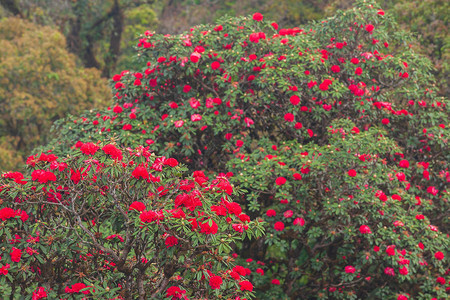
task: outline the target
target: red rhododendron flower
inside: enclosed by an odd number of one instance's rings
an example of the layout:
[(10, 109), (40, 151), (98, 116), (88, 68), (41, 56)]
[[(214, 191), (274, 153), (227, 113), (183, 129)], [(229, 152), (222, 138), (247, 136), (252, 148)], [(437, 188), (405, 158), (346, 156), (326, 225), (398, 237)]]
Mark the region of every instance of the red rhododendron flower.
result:
[(444, 285), (446, 282), (445, 278), (441, 277), (438, 277), (436, 280), (436, 282), (442, 285)]
[(216, 234), (218, 230), (218, 226), (215, 221), (212, 220), (212, 224), (211, 227), (208, 223), (209, 221), (207, 220), (203, 222), (205, 223), (201, 223), (199, 224), (201, 228), (200, 232), (206, 234)]
[(46, 292), (44, 287), (39, 287), (34, 290), (32, 296), (32, 300), (37, 300), (42, 299), (47, 297), (47, 292)]
[(392, 246), (388, 246), (386, 249), (386, 253), (388, 256), (392, 256), (395, 255), (395, 245), (390, 245)]
[(169, 248), (174, 246), (178, 244), (178, 239), (176, 237), (172, 236), (168, 236), (165, 240), (166, 249), (167, 248)]
[(294, 173), (293, 176), (295, 180), (301, 180), (302, 178), (301, 174), (297, 173)]
[(345, 268), (345, 272), (350, 274), (355, 273), (356, 269), (352, 266), (346, 266)]
[(4, 265), (4, 266), (0, 268), (0, 274), (5, 275), (7, 275), (9, 271), (8, 271), (10, 267), (10, 264), (8, 264)]
[(106, 144), (102, 149), (105, 153), (106, 154), (110, 155), (112, 159), (122, 160), (123, 156), (122, 155), (122, 151), (118, 149), (113, 145), (111, 144)]
[(221, 65), (220, 62), (216, 61), (215, 61), (211, 64), (211, 68), (214, 70), (215, 70), (219, 69)]
[(399, 166), (403, 168), (409, 168), (409, 161), (407, 160), (402, 160), (399, 162)]
[(331, 71), (335, 73), (341, 72), (340, 71), (340, 67), (338, 65), (334, 65), (331, 67)]
[(263, 15), (260, 13), (255, 13), (253, 16), (253, 20), (258, 21), (258, 22), (263, 20)]
[(140, 212), (144, 211), (146, 208), (145, 204), (142, 202), (138, 201), (134, 201), (129, 207), (129, 210), (136, 210)]
[(10, 252), (11, 260), (14, 262), (20, 262), (22, 254), (22, 250), (21, 250), (17, 248), (13, 247), (11, 253)]
[(113, 108), (113, 112), (117, 114), (122, 112), (123, 110), (121, 106), (118, 105)]
[(356, 75), (361, 75), (363, 71), (362, 68), (358, 67), (357, 69), (356, 67), (355, 74)]
[[(78, 293), (83, 289), (87, 288), (89, 286), (87, 286), (83, 283), (76, 283), (75, 285), (74, 283), (70, 289), (68, 286), (65, 288), (65, 293)], [(90, 292), (88, 289), (87, 291), (83, 291), (82, 293), (88, 295), (86, 294), (90, 294)]]
[(284, 116), (285, 121), (289, 122), (293, 122), (295, 117), (294, 116), (292, 113), (286, 113)]
[(32, 180), (34, 181), (38, 180), (40, 184), (46, 183), (49, 181), (56, 181), (56, 177), (54, 173), (48, 171), (40, 170), (34, 170), (31, 175), (32, 175)]
[(305, 220), (302, 218), (297, 218), (293, 221), (293, 225), (300, 226), (304, 226), (305, 224)]
[(130, 124), (125, 124), (122, 128), (123, 130), (128, 131), (132, 129), (132, 125)]
[(280, 281), (278, 279), (274, 279), (270, 282), (274, 285), (280, 285)]
[(359, 231), (363, 234), (370, 234), (372, 233), (370, 228), (366, 225), (361, 225), (359, 229)]
[(142, 166), (137, 166), (132, 173), (132, 176), (136, 178), (136, 179), (140, 179), (140, 178), (144, 179), (148, 179), (149, 178), (149, 174), (147, 169), (146, 168)]
[(191, 90), (191, 86), (189, 85), (185, 85), (183, 88), (183, 92), (186, 93), (187, 93)]
[(215, 276), (211, 276), (209, 280), (209, 284), (213, 290), (216, 289), (220, 289), (223, 282), (222, 278), (220, 276), (214, 275)]
[(300, 102), (300, 100), (299, 96), (295, 95), (292, 95), (290, 98), (290, 103), (293, 105), (298, 105)]
[(198, 62), (201, 57), (201, 54), (197, 52), (195, 52), (191, 54), (190, 57), (191, 62), (196, 63)]
[(269, 218), (270, 217), (276, 216), (276, 211), (272, 209), (268, 209), (270, 210), (267, 210), (266, 214)]
[(167, 165), (171, 167), (175, 167), (179, 164), (177, 160), (174, 158), (169, 158), (164, 161), (164, 165)]
[(251, 292), (253, 290), (253, 286), (251, 282), (247, 281), (243, 281), (239, 283), (240, 287), (241, 292), (246, 290)]
[(368, 24), (367, 26), (366, 24), (365, 30), (370, 33), (372, 33), (372, 32), (374, 29), (374, 25), (370, 24)]
[(355, 177), (357, 174), (356, 170), (352, 169), (351, 168), (348, 172), (348, 176), (353, 177)]
[(408, 270), (406, 266), (405, 266), (401, 268), (399, 268), (399, 273), (402, 275), (406, 275), (408, 274)]
[(284, 212), (283, 215), (285, 218), (289, 218), (293, 216), (293, 212), (292, 210), (288, 210)]
[(427, 192), (435, 196), (437, 195), (439, 191), (438, 190), (436, 187), (432, 186), (431, 186), (427, 188)]
[(385, 125), (386, 125), (390, 123), (389, 119), (385, 118), (383, 119), (382, 120), (382, 124)]
[(283, 231), (285, 227), (284, 223), (279, 221), (274, 224), (274, 229), (277, 231)]
[(7, 207), (3, 207), (5, 208), (0, 209), (0, 220), (4, 221), (8, 219), (13, 218), (16, 216), (16, 213), (14, 209)]
[(391, 276), (395, 276), (395, 272), (393, 268), (389, 267), (386, 267), (384, 271), (385, 274)]
[(442, 260), (444, 259), (444, 255), (443, 252), (439, 251), (434, 254), (436, 255), (434, 255), (437, 260)]
[(174, 286), (168, 288), (166, 293), (166, 297), (168, 297), (172, 296), (172, 300), (181, 299), (183, 298), (183, 294), (187, 293), (186, 292), (186, 290), (182, 290), (178, 287)]
[(275, 182), (277, 185), (284, 185), (286, 182), (286, 178), (282, 177), (278, 177)]

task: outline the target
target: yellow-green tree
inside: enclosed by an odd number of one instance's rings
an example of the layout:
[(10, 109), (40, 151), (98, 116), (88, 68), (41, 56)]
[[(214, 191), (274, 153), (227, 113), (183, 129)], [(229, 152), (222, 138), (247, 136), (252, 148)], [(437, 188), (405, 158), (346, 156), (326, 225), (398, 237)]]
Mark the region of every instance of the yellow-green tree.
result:
[(13, 168), (17, 168), (31, 149), (48, 141), (50, 125), (56, 120), (65, 116), (69, 113), (75, 114), (89, 108), (93, 108), (105, 103), (111, 95), (105, 80), (101, 79), (99, 71), (95, 69), (87, 69), (77, 66), (75, 56), (66, 51), (66, 42), (64, 36), (56, 30), (49, 27), (39, 26), (18, 18), (8, 18), (0, 21), (0, 87), (0, 170), (4, 171)]

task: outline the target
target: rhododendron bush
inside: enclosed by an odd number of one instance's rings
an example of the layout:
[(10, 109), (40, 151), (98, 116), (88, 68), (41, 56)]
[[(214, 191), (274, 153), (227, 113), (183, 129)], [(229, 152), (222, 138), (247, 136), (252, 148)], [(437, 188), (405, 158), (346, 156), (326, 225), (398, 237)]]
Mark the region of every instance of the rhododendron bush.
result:
[(224, 174), (210, 179), (201, 171), (194, 172), (192, 177), (180, 177), (184, 169), (174, 158), (157, 157), (145, 148), (121, 149), (112, 144), (103, 145), (88, 143), (81, 145), (77, 156), (61, 159), (52, 154), (33, 155), (28, 161), (31, 177), (13, 171), (3, 175), (0, 195), (3, 206), (0, 210), (2, 251), (1, 260), (0, 294), (17, 298), (17, 293), (30, 295), (40, 293), (52, 299), (56, 297), (93, 297), (100, 299), (117, 297), (125, 299), (180, 299), (223, 296), (236, 298), (250, 296), (254, 286), (247, 280), (249, 272), (242, 266), (236, 264), (229, 245), (248, 237), (261, 235), (263, 228), (259, 222), (252, 222), (233, 199), (236, 192)]
[[(250, 17), (224, 18), (214, 25), (200, 25), (181, 35), (174, 36), (145, 32), (137, 43), (136, 68), (115, 75), (111, 82), (115, 96), (111, 106), (103, 110), (95, 110), (59, 122), (55, 128), (56, 139), (43, 150), (56, 155), (76, 157), (104, 144), (115, 142), (131, 147), (146, 147), (156, 155), (172, 157), (193, 171), (202, 170), (207, 177), (223, 179), (211, 184), (228, 195), (229, 183), (245, 191), (233, 199), (243, 207), (228, 224), (234, 235), (247, 235), (251, 229), (239, 216), (244, 212), (256, 221), (255, 226), (265, 226), (266, 233), (263, 237), (228, 243), (253, 286), (242, 278), (233, 282), (238, 291), (253, 290), (257, 299), (354, 299), (358, 298), (397, 299), (444, 299), (448, 288), (448, 206), (450, 174), (448, 168), (449, 100), (435, 95), (429, 61), (414, 52), (409, 46), (408, 36), (398, 30), (395, 22), (374, 1), (358, 1), (353, 9), (304, 28), (283, 28), (257, 13)], [(226, 276), (210, 269), (209, 291), (224, 292)], [(218, 217), (227, 217), (235, 209), (224, 203), (210, 207)], [(146, 177), (146, 173), (139, 169), (134, 175)], [(74, 175), (83, 178), (83, 171), (74, 170)], [(50, 176), (35, 174), (36, 180)]]

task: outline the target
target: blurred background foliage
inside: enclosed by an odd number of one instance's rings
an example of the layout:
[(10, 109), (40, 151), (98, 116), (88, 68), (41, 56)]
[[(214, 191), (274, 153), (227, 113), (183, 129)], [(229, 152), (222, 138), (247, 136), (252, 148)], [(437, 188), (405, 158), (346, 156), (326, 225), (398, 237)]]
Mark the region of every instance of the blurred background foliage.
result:
[[(278, 22), (281, 28), (296, 27), (334, 14), (337, 10), (350, 8), (354, 1), (348, 0), (235, 0), (228, 1), (212, 0), (0, 0), (0, 46), (2, 50), (0, 56), (0, 171), (15, 169), (19, 170), (24, 158), (34, 146), (45, 143), (51, 123), (69, 112), (75, 114), (85, 109), (97, 107), (111, 96), (106, 81), (114, 74), (127, 69), (133, 69), (132, 47), (136, 42), (136, 38), (147, 30), (168, 34), (180, 33), (197, 24), (210, 23), (225, 15), (245, 15), (257, 12), (263, 13), (265, 18)], [(449, 0), (378, 0), (387, 13), (394, 15), (402, 29), (409, 31), (417, 38), (417, 43), (412, 45), (417, 51), (429, 57), (434, 65), (438, 83), (436, 88), (441, 95), (448, 95), (450, 40), (448, 33)]]

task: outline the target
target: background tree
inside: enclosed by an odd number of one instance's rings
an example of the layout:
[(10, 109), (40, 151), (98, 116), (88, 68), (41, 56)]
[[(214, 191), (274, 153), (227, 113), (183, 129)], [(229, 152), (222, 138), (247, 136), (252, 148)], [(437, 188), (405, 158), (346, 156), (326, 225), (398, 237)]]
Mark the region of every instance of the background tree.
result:
[(65, 116), (69, 113), (79, 113), (86, 109), (98, 107), (110, 97), (110, 93), (105, 83), (97, 70), (81, 68), (76, 65), (76, 58), (65, 49), (65, 37), (59, 32), (49, 27), (40, 26), (18, 18), (10, 18), (0, 21), (0, 46), (3, 50), (0, 55), (0, 133), (1, 157), (0, 170), (19, 168), (23, 156), (28, 155), (30, 150), (50, 139), (49, 130), (54, 121)]

